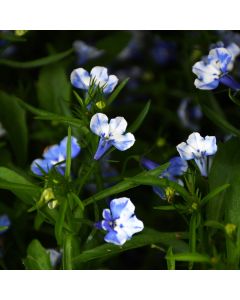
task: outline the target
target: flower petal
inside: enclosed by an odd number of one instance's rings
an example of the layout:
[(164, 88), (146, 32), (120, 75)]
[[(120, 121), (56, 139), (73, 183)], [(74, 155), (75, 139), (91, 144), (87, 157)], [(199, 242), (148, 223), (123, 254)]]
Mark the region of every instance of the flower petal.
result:
[(119, 230), (117, 231), (113, 230), (109, 231), (107, 235), (104, 238), (105, 241), (109, 243), (111, 243), (117, 245), (122, 245), (127, 241), (128, 237), (124, 230), (117, 229)]
[[(9, 227), (11, 224), (11, 222), (7, 214), (3, 214), (5, 215), (1, 215), (0, 218), (0, 226), (5, 227)], [(0, 231), (0, 235), (4, 233), (9, 229), (7, 228), (5, 229)]]
[(172, 176), (180, 176), (184, 174), (187, 170), (188, 169), (188, 165), (187, 162), (180, 157), (174, 157), (170, 159), (170, 164), (166, 171)]
[(47, 174), (49, 171), (52, 167), (52, 166), (48, 160), (44, 159), (36, 159), (32, 162), (31, 167), (31, 171), (35, 174), (39, 176), (43, 176), (44, 175), (40, 168), (39, 169), (38, 164)]
[(121, 220), (123, 219), (116, 220), (117, 225), (124, 230), (128, 237), (128, 239), (132, 237), (132, 235), (143, 230), (144, 226), (143, 222), (141, 221), (140, 221), (135, 215), (133, 216), (123, 223), (123, 221), (121, 224)]
[(114, 220), (120, 218), (124, 220), (129, 218), (134, 214), (135, 208), (135, 207), (129, 198), (123, 197), (121, 198), (113, 199), (110, 203), (110, 208), (112, 215), (112, 217)]
[(108, 140), (110, 141), (105, 140), (104, 138), (100, 138), (97, 150), (94, 156), (95, 161), (96, 160), (100, 159), (105, 152), (112, 146), (112, 141)]
[[(76, 138), (72, 136), (71, 139), (71, 157), (74, 158), (78, 155), (81, 149), (78, 143)], [(66, 158), (67, 154), (67, 143), (68, 137), (66, 137), (60, 142), (60, 146), (59, 144), (61, 154)]]
[(210, 50), (208, 57), (210, 64), (212, 64), (212, 61), (215, 61), (217, 65), (218, 65), (220, 70), (224, 73), (227, 71), (228, 64), (231, 62), (232, 58), (232, 57), (229, 51), (225, 48), (221, 47), (222, 48), (217, 48)]
[(104, 209), (102, 215), (105, 220), (110, 221), (112, 220), (112, 217), (110, 209)]
[(124, 135), (114, 135), (112, 143), (114, 147), (121, 151), (124, 151), (132, 147), (135, 142), (135, 138), (133, 134), (129, 133), (128, 133)]
[[(56, 145), (53, 145), (49, 147), (47, 147), (44, 151), (43, 156), (45, 159), (54, 161), (58, 162), (59, 158), (61, 154), (60, 148), (58, 144), (54, 144)], [(66, 158), (62, 157), (62, 161), (63, 160)]]
[(194, 150), (195, 150), (196, 153), (194, 153), (196, 157), (197, 156), (201, 154), (200, 153), (205, 151), (205, 141), (203, 137), (197, 132), (193, 132), (195, 133), (190, 134), (187, 140), (187, 144)]
[(108, 80), (108, 72), (107, 68), (98, 66), (97, 66), (93, 68), (90, 73), (91, 79), (93, 82), (94, 80), (95, 85), (99, 85), (100, 87), (105, 86)]
[(103, 92), (107, 94), (112, 92), (116, 86), (118, 82), (118, 78), (114, 75), (110, 75), (107, 82), (105, 88), (104, 86)]
[(205, 150), (207, 155), (214, 155), (217, 151), (216, 137), (214, 136), (206, 136), (205, 138), (204, 147), (205, 145)]
[(144, 157), (141, 159), (141, 165), (145, 168), (149, 170), (155, 169), (156, 168), (160, 166), (160, 165)]
[(194, 84), (196, 88), (204, 90), (211, 90), (217, 88), (219, 84), (219, 80), (217, 79), (212, 80), (214, 81), (208, 82), (207, 83), (201, 80), (197, 79), (195, 79)]
[(79, 68), (74, 70), (73, 70), (70, 76), (70, 79), (73, 86), (80, 89), (87, 90), (88, 90), (90, 83), (90, 76), (88, 72), (84, 69), (83, 68)]
[(124, 117), (118, 117), (111, 119), (109, 125), (109, 134), (117, 134), (122, 135), (126, 130), (127, 126), (127, 122)]
[(190, 160), (194, 158), (194, 153), (192, 147), (191, 147), (187, 144), (184, 142), (181, 143), (177, 145), (177, 148), (176, 146), (178, 152), (182, 159), (186, 160)]
[(90, 123), (90, 127), (91, 131), (97, 135), (102, 137), (107, 136), (108, 136), (109, 132), (109, 130), (108, 117), (104, 114), (100, 113), (96, 113), (91, 119)]

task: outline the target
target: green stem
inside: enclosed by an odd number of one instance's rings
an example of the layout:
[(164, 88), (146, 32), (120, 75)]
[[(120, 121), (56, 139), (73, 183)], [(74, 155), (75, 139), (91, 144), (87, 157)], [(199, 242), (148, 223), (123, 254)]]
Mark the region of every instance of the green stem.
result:
[[(197, 222), (197, 213), (193, 213), (190, 220), (189, 229), (189, 246), (191, 254), (196, 252), (196, 244), (197, 240), (196, 236)], [(189, 265), (189, 269), (192, 269), (193, 267), (193, 262), (190, 262)]]
[(63, 269), (66, 270), (71, 270), (73, 269), (72, 264), (72, 234), (68, 234), (66, 233), (64, 237), (64, 241), (63, 256)]

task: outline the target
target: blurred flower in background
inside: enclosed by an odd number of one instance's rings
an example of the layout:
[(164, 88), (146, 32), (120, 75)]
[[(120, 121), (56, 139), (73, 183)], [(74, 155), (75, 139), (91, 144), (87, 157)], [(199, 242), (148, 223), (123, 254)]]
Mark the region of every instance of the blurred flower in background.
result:
[(77, 64), (82, 65), (88, 62), (89, 60), (94, 59), (101, 57), (104, 53), (104, 50), (100, 50), (94, 47), (89, 45), (83, 41), (81, 40), (77, 40), (73, 42), (73, 47), (77, 56)]
[(186, 98), (182, 100), (177, 110), (178, 116), (181, 122), (184, 127), (189, 129), (193, 131), (199, 130), (199, 121), (202, 119), (203, 115), (200, 105), (194, 105), (194, 103), (188, 98)]

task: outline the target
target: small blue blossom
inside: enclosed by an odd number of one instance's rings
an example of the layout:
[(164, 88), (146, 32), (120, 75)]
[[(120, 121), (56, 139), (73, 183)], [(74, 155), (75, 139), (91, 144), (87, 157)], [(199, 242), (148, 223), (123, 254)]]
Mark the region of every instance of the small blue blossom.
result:
[(89, 61), (89, 60), (97, 58), (101, 56), (104, 52), (104, 50), (100, 50), (94, 47), (89, 45), (83, 41), (82, 40), (78, 40), (73, 43), (73, 47), (77, 55), (78, 63), (80, 65), (82, 65)]
[(118, 82), (118, 78), (114, 75), (108, 75), (108, 69), (104, 67), (97, 66), (92, 69), (90, 73), (84, 69), (83, 68), (79, 68), (72, 71), (70, 78), (72, 85), (77, 88), (82, 89), (87, 91), (90, 87), (93, 84), (98, 87), (102, 88), (104, 93), (107, 94), (112, 92), (116, 86)]
[(91, 131), (100, 137), (98, 148), (93, 159), (97, 160), (102, 157), (103, 154), (112, 146), (113, 146), (119, 150), (124, 151), (130, 148), (134, 144), (135, 140), (133, 133), (125, 133), (127, 126), (127, 121), (122, 117), (118, 117), (111, 119), (108, 123), (108, 117), (104, 114), (100, 113), (96, 113), (92, 118), (90, 123), (90, 127)]
[(7, 227), (6, 229), (2, 230), (0, 230), (0, 235), (6, 232), (11, 224), (11, 222), (8, 216), (9, 215), (3, 214), (5, 215), (1, 215), (0, 218), (0, 227)]
[(123, 245), (126, 241), (131, 239), (133, 234), (137, 233), (143, 230), (144, 226), (142, 221), (138, 220), (134, 213), (135, 207), (129, 198), (124, 197), (120, 198), (114, 199), (110, 201), (110, 209), (104, 209), (102, 214), (104, 219), (103, 221), (97, 223), (96, 226), (98, 229), (102, 229), (109, 232), (105, 235), (104, 239), (107, 243), (111, 243), (117, 245)]
[(194, 81), (195, 86), (199, 89), (206, 90), (210, 90), (214, 89), (218, 87), (219, 83), (221, 83), (235, 90), (240, 90), (240, 84), (235, 81), (232, 77), (228, 75), (229, 67), (230, 69), (233, 62), (233, 58), (229, 50), (225, 48), (221, 47), (222, 48), (217, 48), (210, 50), (208, 57), (199, 62), (195, 63), (192, 69), (193, 73), (197, 75), (198, 78)]
[[(188, 166), (187, 162), (180, 157), (172, 157), (169, 162), (170, 164), (167, 169), (163, 171), (159, 177), (160, 178), (165, 178), (171, 181), (177, 182), (178, 184), (183, 185), (183, 182), (178, 178), (177, 177), (182, 175), (187, 171), (188, 167)], [(141, 163), (146, 169), (151, 170), (156, 168), (160, 166), (160, 165), (146, 158), (141, 158)], [(154, 185), (153, 190), (160, 198), (165, 200), (166, 198), (165, 190), (164, 189), (160, 187), (155, 186)]]
[(193, 105), (190, 99), (183, 99), (180, 104), (177, 112), (182, 124), (185, 128), (188, 128), (194, 131), (199, 129), (199, 126), (197, 122), (201, 119), (203, 115), (200, 105)]
[[(60, 144), (53, 145), (49, 147), (44, 151), (43, 155), (43, 159), (36, 159), (32, 162), (31, 167), (32, 172), (38, 176), (42, 176), (43, 174), (41, 167), (47, 174), (51, 169), (51, 168), (57, 164), (56, 169), (59, 173), (63, 175), (65, 171), (65, 169), (66, 163), (65, 163), (67, 152), (67, 141), (68, 137), (65, 137), (60, 143)], [(71, 157), (74, 158), (78, 155), (81, 149), (75, 137), (71, 137)], [(40, 168), (38, 166), (39, 164)]]
[(195, 133), (190, 134), (186, 142), (181, 143), (176, 147), (182, 159), (186, 160), (190, 160), (194, 159), (200, 171), (202, 176), (207, 177), (211, 162), (208, 158), (213, 156), (217, 151), (216, 138), (215, 136), (206, 136), (205, 138), (201, 136), (198, 132), (193, 132)]
[(60, 262), (62, 257), (62, 253), (58, 251), (57, 251), (54, 249), (48, 249), (46, 250), (49, 255), (50, 259), (51, 266), (54, 268), (56, 268), (56, 267)]

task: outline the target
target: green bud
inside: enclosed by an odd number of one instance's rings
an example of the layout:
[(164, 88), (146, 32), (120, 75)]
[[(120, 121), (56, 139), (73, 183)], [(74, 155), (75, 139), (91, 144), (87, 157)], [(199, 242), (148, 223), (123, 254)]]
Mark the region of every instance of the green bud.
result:
[(230, 224), (226, 224), (225, 226), (225, 230), (226, 234), (230, 237), (232, 237), (233, 233), (236, 231), (236, 227), (238, 227), (234, 224), (228, 223)]

